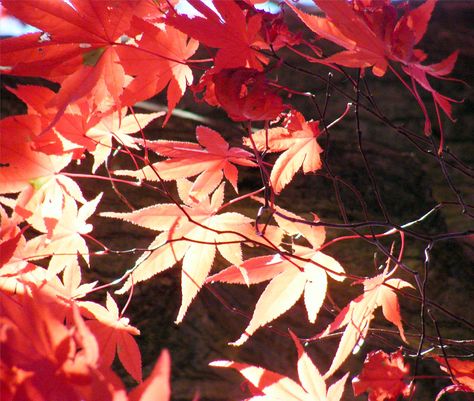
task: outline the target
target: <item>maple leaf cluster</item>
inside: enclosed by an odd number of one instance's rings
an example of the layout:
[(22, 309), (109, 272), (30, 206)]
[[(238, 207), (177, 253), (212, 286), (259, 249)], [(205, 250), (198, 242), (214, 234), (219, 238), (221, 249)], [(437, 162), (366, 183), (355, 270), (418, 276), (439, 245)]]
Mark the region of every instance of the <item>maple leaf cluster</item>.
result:
[[(3, 10), (40, 31), (0, 41), (2, 74), (41, 78), (56, 84), (59, 90), (49, 89), (55, 85), (20, 85), (6, 88), (27, 106), (26, 114), (7, 117), (0, 121), (0, 297), (2, 301), (0, 335), (2, 400), (169, 400), (170, 355), (164, 349), (151, 374), (143, 382), (141, 355), (135, 337), (141, 332), (132, 325), (109, 292), (105, 292), (105, 306), (88, 298), (92, 292), (102, 292), (112, 286), (83, 281), (84, 270), (91, 266), (91, 256), (111, 251), (93, 237), (93, 226), (89, 221), (100, 205), (102, 194), (86, 199), (77, 180), (96, 177), (141, 188), (144, 182), (154, 188), (176, 186), (177, 197), (165, 188), (169, 201), (130, 211), (102, 211), (99, 216), (122, 220), (158, 233), (127, 273), (117, 294), (132, 294), (133, 287), (172, 267), (181, 266), (181, 303), (175, 322), (181, 322), (203, 286), (218, 283), (249, 285), (268, 282), (244, 331), (232, 345), (243, 345), (255, 332), (287, 312), (302, 297), (310, 324), (316, 323), (328, 295), (328, 282), (339, 286), (348, 278), (364, 287), (360, 295), (350, 301), (312, 341), (338, 333), (342, 336), (331, 364), (322, 376), (292, 332), (297, 351), (299, 382), (263, 368), (232, 361), (213, 361), (212, 366), (237, 369), (250, 383), (254, 400), (341, 400), (348, 373), (328, 387), (326, 381), (339, 371), (353, 350), (367, 338), (378, 307), (387, 321), (397, 327), (402, 342), (407, 343), (397, 296), (401, 289), (409, 290), (415, 286), (397, 277), (399, 260), (390, 252), (385, 269), (373, 277), (352, 277), (336, 259), (322, 250), (331, 245), (326, 239), (326, 229), (317, 215), (308, 220), (278, 206), (278, 197), (300, 171), (309, 175), (323, 168), (321, 137), (328, 130), (324, 122), (308, 119), (290, 104), (291, 91), (278, 83), (271, 72), (281, 64), (276, 53), (281, 49), (297, 52), (296, 46), (309, 46), (312, 52), (303, 59), (341, 72), (342, 67), (369, 69), (380, 78), (397, 63), (412, 82), (406, 85), (426, 115), (425, 132), (429, 134), (431, 125), (425, 106), (417, 92), (417, 84), (432, 95), (437, 112), (440, 107), (452, 120), (451, 99), (438, 93), (428, 82), (428, 77), (446, 77), (454, 67), (457, 52), (438, 64), (423, 65), (427, 55), (415, 47), (424, 35), (436, 1), (430, 0), (400, 16), (389, 0), (316, 0), (325, 16), (310, 16), (288, 1), (287, 5), (314, 34), (345, 49), (328, 57), (287, 27), (281, 14), (274, 15), (255, 8), (252, 0), (214, 0), (213, 6), (198, 0), (187, 0), (198, 14), (193, 17), (177, 12), (175, 1), (155, 0), (2, 0)], [(144, 127), (160, 118), (165, 126), (190, 85), (196, 100), (224, 110), (232, 121), (241, 123), (246, 132), (239, 141), (227, 140), (225, 134), (203, 125), (196, 128), (196, 142), (146, 138)], [(370, 400), (394, 399), (411, 392), (408, 382), (409, 370), (400, 351), (390, 357), (378, 351), (369, 355), (362, 374), (352, 381), (356, 395), (367, 390)], [(441, 393), (472, 390), (472, 375), (462, 361), (438, 357), (437, 361), (455, 382)], [(261, 173), (262, 189), (225, 201), (239, 192), (239, 169)], [(166, 91), (168, 112), (136, 113), (131, 106)], [(270, 210), (274, 220), (264, 223), (234, 209), (236, 203), (249, 198), (262, 210)], [(139, 384), (129, 392), (111, 367), (115, 357)], [(109, 160), (117, 154), (129, 155), (135, 168), (109, 170)], [(72, 164), (91, 158), (90, 174), (83, 177), (70, 173)], [(231, 265), (211, 275), (218, 253)], [(245, 258), (244, 247), (259, 247), (265, 255)], [(267, 153), (279, 153), (273, 164), (263, 160)], [(203, 49), (210, 58), (197, 59)]]

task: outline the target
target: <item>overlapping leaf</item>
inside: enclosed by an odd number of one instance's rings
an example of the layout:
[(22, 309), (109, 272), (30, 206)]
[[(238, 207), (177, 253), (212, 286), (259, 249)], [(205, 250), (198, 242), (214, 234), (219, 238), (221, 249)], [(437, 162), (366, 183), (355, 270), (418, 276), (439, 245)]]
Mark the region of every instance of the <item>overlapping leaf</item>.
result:
[[(272, 152), (283, 152), (276, 161), (271, 172), (270, 179), (274, 192), (278, 194), (289, 183), (300, 168), (302, 168), (304, 173), (308, 173), (313, 172), (321, 168), (320, 154), (322, 150), (317, 141), (317, 138), (320, 134), (317, 122), (310, 121), (306, 121), (300, 112), (291, 112), (286, 119), (283, 127), (273, 128), (266, 130), (261, 130), (252, 135), (252, 137), (258, 150)], [(244, 145), (251, 147), (250, 139), (244, 138)]]
[[(364, 3), (357, 1), (354, 6), (343, 0), (314, 0), (319, 8), (326, 14), (326, 18), (307, 14), (296, 8), (290, 1), (285, 2), (311, 30), (320, 36), (348, 49), (325, 60), (349, 67), (373, 67), (373, 73), (380, 76), (385, 73), (388, 64), (385, 54), (384, 36), (386, 27), (379, 24), (384, 23), (393, 23), (394, 14), (388, 11), (386, 1), (378, 2), (379, 12), (385, 12), (387, 18), (381, 18), (377, 26), (372, 28), (365, 20), (363, 15)], [(362, 9), (360, 14), (355, 10), (359, 5)], [(374, 30), (381, 31), (381, 38)]]
[(352, 384), (355, 397), (365, 392), (369, 393), (368, 401), (378, 401), (397, 400), (401, 394), (407, 398), (411, 391), (410, 384), (406, 382), (409, 374), (410, 367), (405, 362), (400, 349), (389, 355), (380, 350), (370, 352), (365, 359), (362, 372), (352, 380)]
[(338, 401), (341, 399), (348, 373), (328, 388), (323, 378), (316, 367), (294, 335), (292, 334), (298, 353), (298, 364), (297, 362), (298, 373), (300, 384), (287, 377), (263, 368), (237, 362), (221, 360), (212, 362), (210, 365), (215, 367), (232, 368), (238, 370), (254, 387), (257, 391), (252, 398), (247, 400), (260, 400), (277, 401), (281, 400), (290, 401), (304, 401), (315, 400)]
[(339, 368), (360, 341), (366, 338), (370, 324), (374, 317), (374, 313), (377, 308), (381, 306), (384, 317), (398, 328), (402, 340), (406, 342), (400, 314), (400, 308), (395, 290), (413, 286), (407, 282), (399, 279), (390, 278), (386, 269), (384, 272), (374, 277), (366, 279), (362, 283), (364, 286), (364, 293), (350, 302), (347, 306), (343, 308), (330, 325), (320, 334), (316, 337), (321, 338), (341, 328), (345, 327), (338, 348), (329, 369), (323, 377), (329, 377)]
[(100, 349), (100, 362), (106, 366), (111, 366), (117, 352), (120, 360), (125, 369), (129, 372), (134, 379), (140, 382), (142, 381), (141, 360), (141, 355), (137, 344), (133, 336), (139, 335), (140, 331), (129, 324), (129, 319), (121, 316), (118, 309), (117, 305), (112, 297), (107, 292), (106, 308), (96, 303), (88, 302), (83, 302), (79, 305), (88, 312), (91, 313), (96, 320), (88, 320), (86, 323), (89, 328), (96, 338)]
[(0, 121), (0, 146), (2, 150), (2, 155), (0, 173), (0, 193), (12, 193), (19, 192), (33, 182), (45, 179), (56, 174), (69, 164), (72, 155), (50, 156), (32, 149), (31, 146), (32, 139), (36, 136), (40, 134), (44, 126), (44, 121), (38, 116), (21, 115), (17, 116), (8, 117)]
[[(184, 63), (196, 50), (198, 43), (193, 40), (187, 42), (187, 36), (172, 27), (159, 28), (139, 17), (154, 20), (163, 13), (168, 6), (164, 1), (160, 8), (157, 3), (146, 0), (126, 0), (119, 2), (111, 0), (73, 0), (67, 3), (50, 0), (27, 0), (22, 2), (4, 1), (4, 6), (15, 16), (43, 31), (2, 41), (2, 70), (11, 74), (39, 76), (61, 83), (61, 88), (58, 94), (51, 99), (48, 104), (57, 108), (57, 112), (50, 125), (54, 126), (68, 105), (87, 95), (91, 98), (95, 109), (104, 112), (110, 109), (121, 109), (121, 104), (132, 105), (136, 102), (150, 97), (161, 91), (168, 85), (168, 95), (169, 115), (184, 92), (187, 85), (192, 83), (192, 72)], [(139, 40), (124, 42), (128, 35), (140, 36)], [(114, 102), (104, 102), (105, 97), (111, 98)], [(151, 66), (156, 73), (149, 74)], [(136, 77), (132, 81), (130, 75)]]
[(22, 1), (6, 0), (1, 2), (10, 14), (42, 31), (2, 41), (2, 65), (10, 68), (10, 72), (16, 75), (39, 76), (61, 82), (76, 71), (83, 65), (91, 64), (92, 56), (98, 58), (103, 51), (115, 44), (118, 39), (129, 29), (130, 21), (142, 0), (126, 0), (119, 3), (109, 0), (100, 1), (88, 0), (73, 0), (67, 3), (50, 0), (26, 0)]
[(94, 213), (102, 195), (100, 193), (94, 200), (87, 202), (78, 209), (76, 202), (69, 197), (65, 198), (63, 214), (61, 219), (54, 229), (51, 235), (44, 231), (44, 227), (40, 226), (35, 226), (35, 228), (45, 233), (31, 239), (27, 244), (27, 248), (30, 255), (38, 255), (38, 258), (43, 258), (51, 256), (49, 264), (49, 269), (55, 273), (62, 271), (65, 267), (77, 261), (78, 254), (82, 256), (87, 263), (89, 263), (89, 250), (87, 244), (82, 236), (91, 232), (93, 227), (85, 221)]
[[(454, 100), (442, 95), (432, 88), (427, 79), (427, 74), (438, 78), (449, 74), (453, 69), (457, 56), (457, 51), (440, 63), (426, 66), (421, 64), (428, 56), (422, 51), (415, 48), (425, 34), (436, 0), (428, 0), (418, 7), (410, 11), (406, 10), (403, 16), (397, 22), (397, 9), (389, 0), (379, 1), (374, 0), (364, 1), (358, 0), (351, 3), (341, 0), (314, 0), (320, 9), (326, 14), (325, 18), (307, 14), (293, 6), (290, 0), (286, 0), (287, 4), (310, 29), (320, 36), (346, 49), (325, 59), (325, 63), (332, 63), (348, 67), (366, 68), (371, 67), (374, 74), (378, 76), (384, 76), (390, 61), (400, 62), (404, 71), (415, 81), (432, 94), (435, 103), (452, 119), (450, 102)], [(426, 109), (413, 84), (413, 92), (425, 115), (425, 133), (430, 133), (431, 125)]]
[(158, 112), (145, 114), (137, 113), (127, 115), (127, 111), (124, 107), (121, 111), (116, 111), (104, 116), (94, 125), (93, 125), (85, 132), (70, 132), (69, 135), (62, 129), (61, 121), (57, 129), (68, 139), (74, 141), (80, 133), (83, 140), (85, 137), (89, 144), (90, 152), (94, 158), (94, 163), (92, 169), (93, 174), (101, 164), (102, 165), (113, 150), (113, 140), (121, 146), (136, 149), (139, 147), (135, 144), (136, 139), (129, 135), (139, 132), (146, 127), (149, 123), (165, 114), (164, 112)]
[[(289, 235), (293, 235), (302, 228), (301, 233), (306, 233), (308, 241), (312, 244), (312, 248), (293, 245), (294, 251), (293, 255), (278, 254), (251, 258), (238, 265), (234, 265), (208, 278), (207, 282), (223, 282), (233, 284), (255, 284), (266, 281), (271, 280), (258, 300), (251, 320), (241, 337), (232, 344), (241, 345), (259, 328), (270, 322), (291, 308), (304, 292), (304, 299), (309, 321), (314, 323), (325, 298), (327, 289), (327, 274), (339, 281), (344, 280), (344, 269), (336, 260), (317, 250), (323, 244), (325, 237), (325, 228), (292, 223), (281, 217), (277, 217), (277, 221), (281, 228)], [(291, 219), (299, 219), (299, 217), (278, 207), (278, 211)]]
[[(283, 104), (282, 100), (276, 93), (273, 87), (271, 87), (264, 74), (255, 69), (247, 68), (224, 69), (218, 72), (214, 72), (214, 67), (212, 77), (212, 86), (207, 81), (205, 99), (216, 99), (218, 105), (222, 107), (234, 121), (271, 121), (277, 119), (287, 106)], [(214, 91), (214, 97), (210, 94)]]
[(117, 50), (123, 67), (128, 74), (135, 77), (125, 89), (122, 99), (125, 104), (132, 105), (138, 101), (149, 98), (160, 92), (167, 87), (168, 112), (164, 122), (165, 125), (176, 105), (183, 95), (187, 86), (192, 84), (193, 80), (192, 69), (185, 63), (197, 50), (199, 43), (195, 40), (171, 26), (162, 24), (158, 27), (135, 17), (132, 28), (138, 32), (143, 32), (135, 47), (130, 44)]
[(111, 371), (101, 369), (99, 365), (99, 352), (95, 338), (85, 326), (77, 310), (74, 314), (74, 331), (65, 326), (50, 307), (52, 300), (39, 291), (35, 291), (34, 297), (26, 296), (13, 300), (0, 292), (1, 305), (0, 316), (2, 323), (2, 335), (0, 339), (2, 350), (2, 375), (0, 379), (2, 386), (2, 399), (30, 399), (32, 394), (35, 400), (46, 401), (53, 399), (65, 399), (73, 401), (100, 399), (106, 401), (125, 401), (118, 394), (125, 389)]
[(1, 2), (11, 14), (43, 31), (2, 41), (2, 64), (5, 70), (15, 75), (40, 76), (63, 84), (59, 93), (50, 102), (57, 107), (58, 112), (52, 124), (56, 122), (69, 103), (74, 102), (92, 91), (97, 93), (96, 106), (101, 108), (99, 92), (107, 91), (118, 105), (125, 81), (125, 72), (118, 61), (115, 45), (123, 34), (129, 29), (132, 16), (138, 11), (141, 0), (128, 0), (118, 3), (114, 1), (76, 0), (67, 3), (50, 0), (8, 1)]
[(442, 389), (438, 394), (435, 401), (438, 401), (444, 394), (456, 392), (474, 393), (474, 362), (469, 360), (461, 360), (457, 358), (446, 358), (439, 356), (433, 357), (440, 365), (440, 367), (443, 371), (452, 375), (451, 379), (453, 384)]
[[(18, 295), (14, 298), (6, 296), (0, 290), (2, 332), (0, 343), (2, 350), (0, 382), (2, 386), (2, 399), (11, 400), (30, 399), (32, 394), (37, 401), (48, 401), (55, 399), (78, 401), (156, 401), (168, 401), (170, 396), (170, 358), (168, 352), (164, 349), (150, 376), (127, 395), (123, 384), (106, 363), (109, 348), (119, 347), (119, 356), (121, 360), (130, 357), (130, 344), (123, 340), (124, 334), (119, 338), (113, 334), (133, 327), (126, 325), (125, 318), (117, 319), (115, 302), (108, 299), (108, 309), (99, 307), (94, 309), (89, 306), (102, 320), (103, 326), (116, 326), (110, 329), (109, 343), (104, 344), (104, 331), (97, 331), (93, 321), (84, 322), (76, 306), (72, 307), (69, 325), (64, 324), (62, 316), (56, 313), (55, 300), (42, 290), (34, 289), (32, 294)], [(92, 331), (88, 326), (94, 326)]]
[(250, 16), (233, 0), (215, 0), (213, 4), (217, 12), (215, 12), (203, 2), (196, 0), (189, 0), (189, 2), (202, 16), (189, 17), (170, 12), (165, 21), (170, 24), (206, 45), (210, 47), (219, 49), (215, 58), (215, 69), (246, 67), (262, 71), (262, 64), (267, 64), (267, 57), (259, 53), (257, 49), (265, 49), (269, 47), (260, 36), (259, 32), (261, 27), (262, 17), (258, 14)]
[(231, 263), (240, 264), (242, 261), (241, 242), (245, 241), (245, 237), (256, 238), (255, 231), (251, 224), (251, 219), (239, 213), (231, 212), (217, 214), (224, 198), (224, 184), (220, 185), (210, 198), (199, 201), (194, 201), (188, 196), (192, 185), (189, 181), (180, 181), (180, 197), (187, 202), (183, 205), (173, 204), (159, 204), (129, 213), (119, 213), (109, 212), (100, 214), (106, 217), (118, 218), (157, 231), (163, 231), (149, 246), (150, 251), (146, 252), (136, 263), (136, 267), (121, 291), (122, 293), (130, 288), (131, 284), (146, 280), (154, 275), (171, 267), (182, 259), (182, 303), (178, 313), (177, 322), (181, 321), (192, 301), (202, 286), (212, 266), (217, 250)]
[(61, 287), (61, 282), (55, 274), (35, 265), (28, 260), (36, 255), (31, 253), (27, 246), (27, 242), (22, 232), (17, 225), (19, 221), (16, 217), (10, 218), (3, 208), (0, 205), (0, 292), (7, 294), (19, 294), (30, 293), (33, 288), (42, 288), (43, 292), (48, 294), (53, 298), (57, 293), (57, 289)]
[(125, 175), (155, 181), (159, 179), (168, 180), (175, 180), (183, 178), (187, 178), (198, 175), (189, 193), (193, 197), (200, 198), (212, 192), (221, 182), (224, 176), (232, 185), (236, 192), (238, 192), (237, 185), (238, 171), (234, 164), (246, 166), (257, 166), (252, 160), (252, 154), (240, 148), (230, 147), (228, 143), (218, 132), (200, 125), (196, 130), (196, 136), (199, 144), (187, 142), (169, 141), (163, 140), (142, 142), (146, 147), (160, 155), (170, 158), (164, 161), (155, 163), (140, 170), (118, 170), (113, 173), (120, 175)]
[[(33, 137), (32, 145), (35, 150), (39, 150), (49, 154), (67, 154), (72, 152), (74, 158), (80, 158), (86, 149), (94, 155), (95, 161), (93, 168), (93, 173), (103, 163), (112, 150), (112, 138), (122, 146), (138, 149), (130, 135), (146, 127), (151, 121), (164, 115), (164, 111), (146, 114), (136, 113), (127, 116), (127, 108), (101, 113), (97, 111), (91, 106), (90, 96), (73, 103), (68, 104), (64, 113), (55, 125), (54, 129), (50, 130), (46, 139), (44, 134), (39, 137)], [(43, 117), (47, 124), (54, 119), (58, 110), (53, 106), (46, 106), (50, 100), (54, 98), (55, 94), (52, 90), (43, 87), (30, 85), (20, 85), (15, 88), (8, 88), (12, 92), (28, 106), (28, 114)], [(101, 102), (113, 104), (113, 99), (103, 96)]]
[(198, 93), (206, 103), (212, 106), (218, 106), (223, 108), (232, 120), (237, 121), (271, 121), (277, 119), (288, 106), (284, 104), (282, 98), (277, 94), (275, 89), (271, 84), (264, 73), (252, 68), (227, 68), (222, 70), (218, 70), (214, 67), (205, 72), (201, 77), (199, 83), (192, 88), (196, 98)]

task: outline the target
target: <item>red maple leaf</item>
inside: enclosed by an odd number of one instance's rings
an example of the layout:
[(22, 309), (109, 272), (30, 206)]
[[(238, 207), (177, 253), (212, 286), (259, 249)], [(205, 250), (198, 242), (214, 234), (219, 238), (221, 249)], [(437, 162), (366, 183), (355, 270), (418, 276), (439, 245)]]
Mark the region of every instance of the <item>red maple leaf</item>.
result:
[[(92, 99), (94, 108), (104, 113), (111, 108), (121, 109), (121, 103), (130, 104), (151, 96), (164, 89), (170, 83), (168, 90), (170, 112), (184, 92), (186, 85), (192, 82), (191, 70), (182, 62), (196, 51), (197, 43), (191, 40), (186, 48), (186, 36), (171, 27), (162, 30), (142, 20), (142, 16), (151, 20), (163, 15), (165, 9), (147, 0), (72, 0), (68, 3), (51, 0), (26, 0), (20, 2), (7, 0), (2, 4), (16, 17), (40, 29), (43, 33), (35, 33), (2, 41), (2, 72), (18, 75), (39, 76), (61, 83), (61, 89), (46, 105), (56, 107), (57, 111), (48, 128), (56, 124), (68, 105), (87, 95)], [(154, 60), (153, 66), (158, 75), (151, 75), (155, 79), (150, 83), (150, 58)], [(127, 34), (143, 36), (141, 40), (130, 40), (123, 44)], [(122, 96), (124, 88), (128, 84), (131, 90)], [(126, 74), (136, 76), (132, 83)], [(130, 95), (138, 90), (142, 97)], [(108, 96), (113, 102), (104, 101)]]
[(101, 109), (101, 96), (104, 91), (108, 92), (118, 105), (125, 81), (124, 71), (119, 62), (115, 47), (123, 34), (129, 29), (132, 16), (139, 11), (142, 0), (127, 0), (118, 2), (111, 0), (72, 0), (68, 3), (51, 0), (31, 0), (19, 1), (6, 0), (1, 3), (11, 14), (23, 21), (40, 29), (42, 32), (24, 35), (18, 38), (2, 40), (2, 65), (9, 68), (3, 70), (14, 75), (39, 76), (61, 83), (61, 91), (52, 99), (50, 104), (56, 106), (58, 110), (56, 117), (52, 122), (51, 127), (57, 121), (68, 105), (93, 91), (97, 94), (96, 105)]
[[(245, 68), (225, 69), (218, 72), (215, 67), (206, 71), (201, 77), (199, 83), (192, 88), (196, 99), (199, 102), (203, 100), (212, 106), (218, 106), (223, 108), (233, 121), (260, 121), (264, 120), (269, 121), (276, 119), (287, 107), (267, 80), (264, 73), (255, 69)], [(203, 92), (200, 99), (198, 95)]]
[(368, 401), (396, 401), (400, 396), (409, 397), (411, 390), (411, 384), (406, 382), (410, 370), (409, 365), (405, 364), (401, 350), (394, 352), (389, 355), (380, 350), (369, 352), (364, 362), (364, 366), (362, 372), (352, 380), (352, 384), (355, 397), (365, 392), (369, 393)]
[(142, 131), (150, 123), (154, 120), (163, 116), (166, 112), (159, 112), (143, 114), (139, 113), (127, 114), (127, 107), (104, 114), (97, 114), (87, 115), (87, 107), (77, 107), (72, 110), (72, 106), (68, 106), (66, 112), (56, 125), (55, 130), (65, 139), (79, 145), (82, 149), (75, 151), (75, 156), (80, 155), (85, 148), (94, 158), (94, 163), (92, 167), (92, 173), (95, 173), (98, 167), (104, 163), (110, 154), (115, 148), (115, 143), (126, 148), (139, 149), (135, 142), (138, 140), (130, 135)]
[(30, 293), (32, 288), (41, 288), (50, 295), (55, 296), (60, 282), (56, 275), (48, 273), (47, 270), (33, 264), (29, 260), (32, 256), (26, 246), (27, 242), (23, 234), (24, 230), (20, 230), (18, 226), (19, 220), (14, 213), (11, 219), (0, 205), (0, 292), (8, 294), (19, 294)]
[(228, 113), (229, 117), (235, 121), (260, 121), (264, 120), (269, 121), (276, 119), (287, 107), (269, 84), (264, 74), (255, 69), (243, 68), (237, 68), (235, 69), (226, 69), (213, 73), (212, 78), (214, 86), (208, 87), (206, 91), (206, 98), (212, 95), (209, 93), (213, 88), (215, 97), (219, 105)]
[(53, 176), (70, 163), (71, 155), (65, 154), (58, 156), (51, 156), (41, 152), (33, 150), (31, 146), (32, 141), (40, 134), (45, 126), (45, 121), (40, 116), (34, 115), (20, 115), (5, 118), (0, 121), (0, 147), (2, 150), (2, 155), (0, 171), (0, 193), (13, 193), (21, 191), (32, 183), (44, 181), (49, 177)]
[[(449, 74), (454, 66), (458, 52), (456, 51), (440, 63), (426, 66), (421, 64), (428, 56), (422, 51), (415, 48), (425, 34), (436, 0), (428, 0), (417, 8), (406, 12), (397, 22), (397, 8), (388, 0), (356, 0), (350, 3), (344, 0), (314, 0), (320, 9), (326, 14), (326, 18), (307, 14), (299, 10), (291, 4), (290, 0), (285, 0), (287, 4), (311, 30), (320, 36), (346, 49), (329, 57), (324, 59), (324, 63), (332, 63), (348, 67), (367, 68), (371, 67), (374, 74), (378, 76), (384, 76), (390, 60), (401, 63), (404, 71), (416, 82), (432, 94), (436, 106), (441, 108), (452, 119), (450, 102), (455, 101), (440, 94), (428, 83), (427, 74), (438, 78)], [(420, 105), (425, 116), (425, 134), (430, 133), (431, 124), (425, 107), (417, 92), (413, 81), (411, 91)]]
[(27, 105), (27, 114), (34, 116), (33, 118), (41, 117), (41, 130), (32, 137), (30, 145), (33, 150), (39, 151), (51, 155), (63, 155), (71, 150), (66, 148), (57, 133), (53, 129), (43, 130), (48, 126), (50, 121), (54, 120), (57, 114), (57, 107), (51, 106), (50, 103), (57, 94), (52, 90), (45, 87), (29, 85), (19, 85), (14, 88), (8, 87), (6, 88)]
[(446, 393), (459, 392), (474, 393), (474, 361), (465, 360), (461, 360), (457, 358), (445, 358), (441, 356), (437, 356), (433, 358), (440, 364), (440, 368), (445, 372), (449, 373), (454, 384), (446, 387), (439, 392), (436, 398), (437, 401)]
[(133, 18), (132, 28), (139, 33), (140, 39), (128, 45), (117, 50), (122, 65), (128, 75), (135, 77), (125, 89), (122, 98), (123, 104), (132, 105), (141, 100), (149, 98), (162, 91), (167, 85), (168, 112), (163, 124), (164, 126), (171, 115), (172, 111), (185, 92), (187, 86), (193, 83), (193, 74), (186, 62), (197, 50), (199, 42), (193, 39), (189, 39), (187, 35), (172, 26), (161, 23), (158, 27), (137, 18)]
[(172, 12), (167, 14), (166, 22), (174, 26), (200, 42), (210, 47), (219, 49), (215, 58), (215, 69), (246, 67), (262, 71), (262, 64), (267, 64), (268, 58), (259, 53), (257, 49), (265, 49), (269, 47), (260, 36), (260, 31), (262, 20), (262, 16), (258, 14), (250, 16), (234, 0), (214, 0), (213, 4), (217, 12), (215, 12), (203, 2), (196, 0), (189, 0), (189, 3), (204, 17), (196, 16), (192, 18)]
[(24, 240), (23, 233), (18, 226), (18, 221), (9, 217), (6, 212), (0, 204), (0, 268), (7, 264), (13, 256), (20, 244), (24, 245)]
[(265, 12), (262, 19), (262, 34), (273, 50), (278, 50), (288, 45), (292, 46), (300, 44), (302, 36), (301, 32), (292, 32), (284, 21), (283, 17), (283, 13), (274, 14)]
[[(52, 129), (47, 134), (47, 138), (43, 135), (32, 138), (32, 149), (59, 156), (71, 153), (74, 159), (80, 159), (86, 150), (94, 156), (93, 174), (106, 159), (113, 150), (113, 139), (122, 146), (137, 149), (136, 139), (129, 135), (144, 129), (153, 120), (164, 115), (166, 112), (159, 112), (143, 114), (139, 113), (127, 114), (127, 108), (113, 110), (103, 113), (96, 111), (90, 101), (90, 95), (73, 103), (68, 104), (63, 114)], [(15, 88), (7, 88), (27, 105), (29, 115), (39, 116), (48, 124), (55, 119), (58, 109), (53, 106), (46, 106), (55, 95), (53, 91), (42, 86), (20, 85)], [(103, 97), (101, 102), (113, 104), (113, 99)]]
[(54, 309), (54, 298), (50, 298), (42, 291), (35, 290), (32, 295), (28, 294), (14, 299), (0, 292), (1, 307), (0, 312), (1, 328), (0, 343), (2, 350), (0, 383), (2, 398), (9, 400), (19, 400), (34, 399), (40, 401), (58, 400), (85, 401), (99, 400), (108, 401), (126, 401), (118, 396), (125, 391), (123, 385), (110, 370), (100, 367), (98, 362), (100, 355), (96, 340), (84, 323), (76, 308), (73, 312), (72, 327), (66, 327)]

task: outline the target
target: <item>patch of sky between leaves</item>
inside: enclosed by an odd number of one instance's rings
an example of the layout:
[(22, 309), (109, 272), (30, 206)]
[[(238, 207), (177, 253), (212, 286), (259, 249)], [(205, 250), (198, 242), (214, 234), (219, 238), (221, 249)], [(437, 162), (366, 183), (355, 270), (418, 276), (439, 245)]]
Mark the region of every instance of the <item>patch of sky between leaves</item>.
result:
[[(188, 2), (187, 0), (180, 0), (176, 6), (176, 10), (181, 14), (185, 14), (191, 17), (196, 16), (202, 16), (199, 12), (194, 9)], [(256, 9), (275, 14), (280, 11), (280, 1), (267, 1), (267, 2), (255, 5)], [(304, 7), (315, 7), (313, 0), (297, 0), (296, 3)], [(215, 8), (211, 0), (200, 0), (205, 4), (220, 16), (220, 15)]]
[[(1, 18), (0, 29), (0, 37), (15, 37), (30, 33), (39, 32), (40, 30), (32, 26), (27, 24), (23, 24), (22, 22), (15, 18), (7, 15), (6, 17)], [(70, 0), (61, 0), (66, 3), (75, 10), (76, 10), (74, 6)]]
[(15, 18), (10, 16), (6, 16), (1, 18), (0, 29), (0, 36), (7, 37), (15, 36), (20, 36), (27, 33), (38, 32), (39, 30), (29, 25), (24, 24)]
[[(176, 11), (180, 14), (184, 14), (190, 17), (199, 16), (203, 17), (203, 15), (196, 10), (191, 6), (187, 0), (180, 0), (176, 6)], [(273, 13), (277, 13), (279, 9), (278, 4), (268, 1), (264, 3), (257, 6), (258, 9)], [(200, 0), (216, 13), (221, 19), (223, 21), (221, 16), (218, 12), (214, 6), (212, 0)]]
[[(18, 20), (10, 16), (6, 16), (1, 19), (0, 28), (0, 36), (7, 37), (14, 37), (33, 32), (38, 32), (39, 30), (34, 27), (22, 23)], [(188, 2), (187, 0), (180, 0), (176, 7), (177, 11), (181, 14), (185, 14), (192, 16), (200, 15)], [(261, 4), (257, 4), (255, 8), (274, 14), (279, 12), (280, 10), (279, 2), (273, 1), (268, 1)], [(306, 7), (314, 6), (314, 2), (311, 0), (298, 0), (297, 4)], [(219, 15), (212, 2), (212, 0), (201, 0), (207, 5)], [(72, 6), (69, 0), (63, 0), (71, 6)]]

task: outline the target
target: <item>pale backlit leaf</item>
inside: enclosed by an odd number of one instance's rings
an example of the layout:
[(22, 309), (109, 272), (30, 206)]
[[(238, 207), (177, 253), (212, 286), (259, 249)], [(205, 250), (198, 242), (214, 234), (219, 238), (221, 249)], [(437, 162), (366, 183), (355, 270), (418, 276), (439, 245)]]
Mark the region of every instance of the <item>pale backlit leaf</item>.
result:
[(306, 282), (305, 276), (295, 267), (291, 267), (286, 270), (274, 278), (268, 285), (262, 294), (256, 305), (254, 313), (249, 324), (240, 338), (232, 344), (235, 345), (241, 345), (259, 328), (278, 317), (292, 307), (301, 296)]

